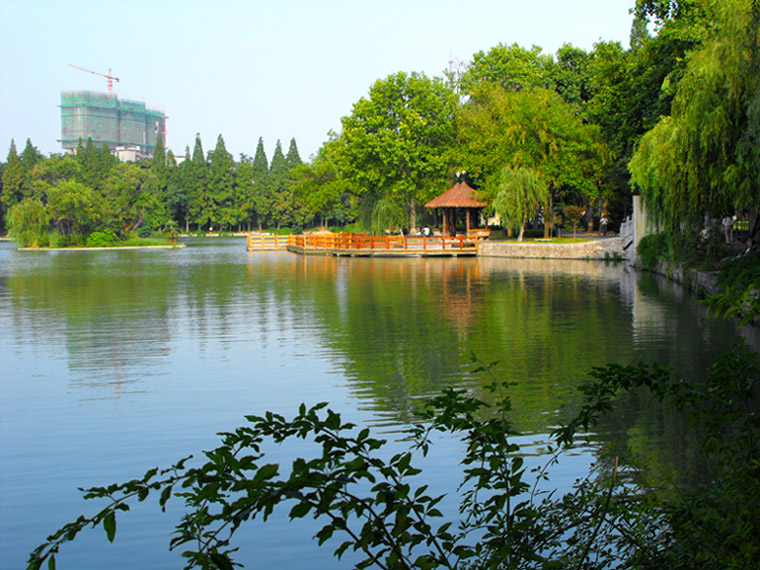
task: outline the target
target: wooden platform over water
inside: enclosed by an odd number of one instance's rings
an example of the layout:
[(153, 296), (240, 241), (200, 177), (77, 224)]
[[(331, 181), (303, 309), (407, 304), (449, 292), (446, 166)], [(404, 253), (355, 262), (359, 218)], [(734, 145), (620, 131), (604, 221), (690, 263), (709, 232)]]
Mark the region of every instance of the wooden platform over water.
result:
[(325, 255), (359, 257), (441, 257), (476, 256), (478, 251), (478, 244), (481, 238), (461, 236), (451, 237), (412, 237), (396, 235), (376, 236), (369, 236), (362, 234), (343, 233), (339, 234), (317, 234), (294, 236), (288, 236), (287, 243), (283, 244), (285, 238), (281, 236), (278, 241), (261, 241), (259, 236), (248, 236), (248, 251), (285, 248), (289, 251), (303, 255)]

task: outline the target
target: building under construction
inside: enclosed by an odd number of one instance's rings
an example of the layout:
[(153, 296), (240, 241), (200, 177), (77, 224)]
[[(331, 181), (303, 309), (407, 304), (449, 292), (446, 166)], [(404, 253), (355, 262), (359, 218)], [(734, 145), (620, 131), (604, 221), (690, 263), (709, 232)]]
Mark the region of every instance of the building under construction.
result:
[(158, 136), (166, 145), (166, 117), (163, 112), (146, 108), (145, 103), (131, 100), (120, 100), (116, 95), (83, 91), (61, 92), (61, 143), (64, 150), (70, 153), (75, 153), (81, 139), (85, 144), (89, 137), (99, 149), (105, 143), (111, 151), (123, 160), (137, 160), (152, 156)]

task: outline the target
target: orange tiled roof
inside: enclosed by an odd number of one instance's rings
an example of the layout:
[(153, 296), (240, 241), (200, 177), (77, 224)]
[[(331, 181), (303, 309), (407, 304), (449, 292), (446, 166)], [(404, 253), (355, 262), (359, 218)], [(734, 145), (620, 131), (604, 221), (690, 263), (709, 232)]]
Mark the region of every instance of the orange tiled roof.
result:
[(481, 208), (487, 206), (486, 202), (477, 200), (477, 195), (476, 191), (464, 182), (460, 182), (444, 193), (427, 203), (424, 207), (431, 208), (445, 207), (462, 208)]

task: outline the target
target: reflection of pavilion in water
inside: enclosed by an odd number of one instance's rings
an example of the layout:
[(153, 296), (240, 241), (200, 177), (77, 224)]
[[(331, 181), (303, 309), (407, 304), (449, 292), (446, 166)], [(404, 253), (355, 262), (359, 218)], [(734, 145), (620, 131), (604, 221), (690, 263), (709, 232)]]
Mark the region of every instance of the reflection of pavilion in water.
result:
[(479, 292), (480, 274), (480, 266), (475, 258), (429, 259), (406, 259), (402, 260), (385, 258), (363, 259), (339, 259), (321, 256), (298, 256), (298, 263), (293, 266), (293, 272), (303, 279), (331, 276), (334, 280), (338, 302), (345, 308), (348, 279), (355, 279), (361, 282), (378, 280), (399, 282), (408, 284), (409, 294), (416, 298), (422, 286), (426, 292), (434, 297), (433, 301), (440, 310), (441, 315), (447, 319), (462, 336), (476, 320), (477, 312), (482, 303), (482, 296)]
[[(342, 309), (346, 308), (346, 297), (350, 280), (367, 281), (381, 280), (407, 283), (410, 295), (417, 296), (420, 284), (433, 297), (442, 317), (446, 319), (461, 337), (476, 322), (478, 311), (483, 304), (483, 287), (494, 275), (514, 274), (521, 282), (528, 277), (542, 277), (549, 280), (556, 276), (575, 276), (593, 281), (617, 284), (622, 304), (631, 310), (634, 339), (647, 338), (653, 330), (667, 326), (667, 315), (658, 296), (643, 294), (638, 285), (637, 272), (625, 264), (580, 260), (563, 260), (519, 259), (488, 257), (453, 259), (393, 259), (389, 258), (359, 259), (337, 258), (318, 256), (287, 256), (274, 252), (268, 261), (276, 272), (283, 269), (297, 279), (310, 280), (329, 278), (334, 284), (337, 300)], [(681, 296), (685, 293), (678, 287), (673, 294)], [(256, 272), (264, 268), (256, 266)], [(249, 266), (249, 273), (255, 269)]]

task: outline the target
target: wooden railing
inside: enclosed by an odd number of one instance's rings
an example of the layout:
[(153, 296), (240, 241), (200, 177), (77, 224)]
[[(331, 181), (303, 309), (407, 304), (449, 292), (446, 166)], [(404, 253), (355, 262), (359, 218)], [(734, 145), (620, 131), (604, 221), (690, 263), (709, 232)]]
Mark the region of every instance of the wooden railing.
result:
[(247, 237), (247, 246), (248, 250), (267, 249), (274, 249), (285, 248), (289, 242), (288, 238), (293, 236), (281, 236), (265, 234), (249, 234)]
[(434, 237), (412, 237), (397, 235), (374, 236), (352, 233), (340, 233), (338, 234), (320, 234), (293, 236), (289, 236), (289, 244), (306, 249), (348, 250), (425, 251), (477, 250), (478, 242), (480, 238), (476, 236)]

